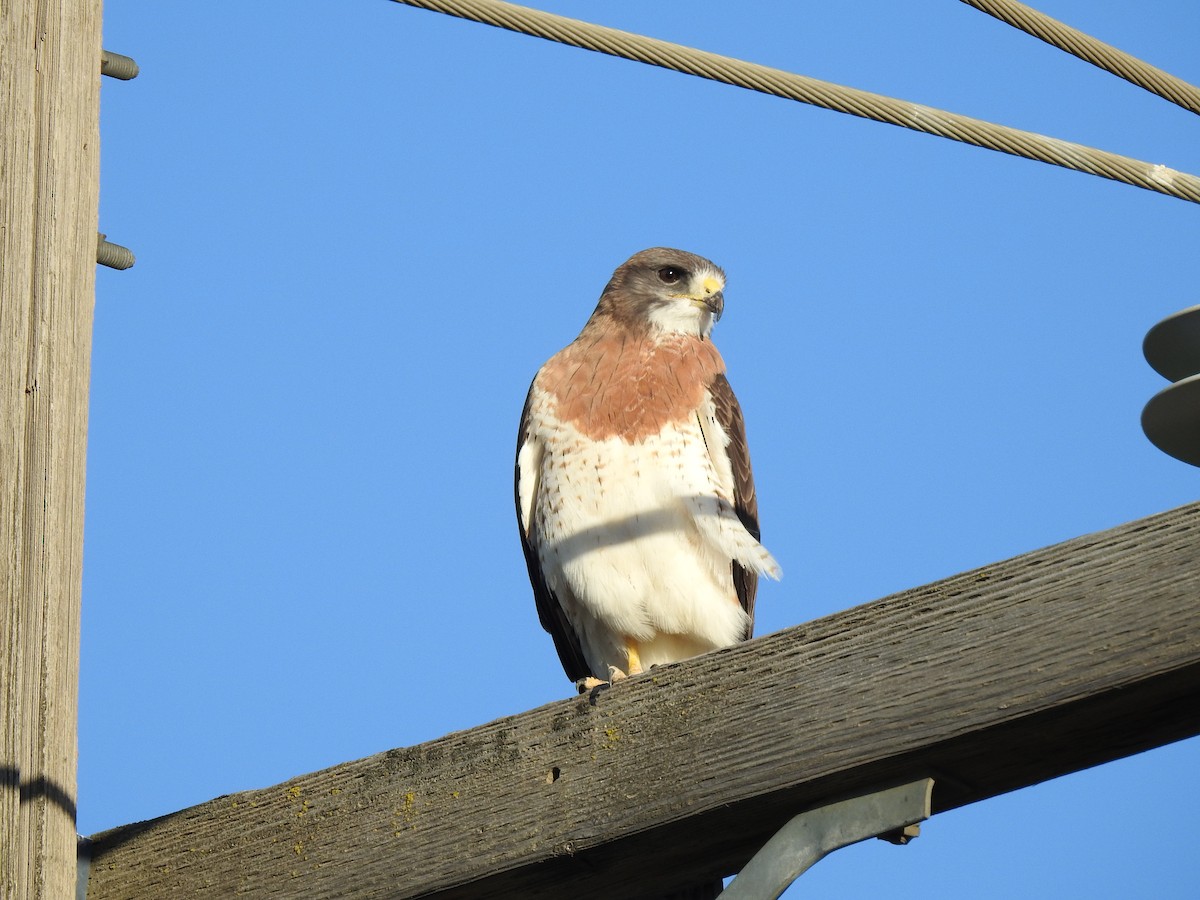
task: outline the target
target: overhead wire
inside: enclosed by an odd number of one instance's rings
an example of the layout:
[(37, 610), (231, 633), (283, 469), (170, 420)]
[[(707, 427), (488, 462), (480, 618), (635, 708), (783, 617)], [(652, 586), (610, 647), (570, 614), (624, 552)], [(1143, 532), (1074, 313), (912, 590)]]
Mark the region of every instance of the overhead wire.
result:
[(401, 3), (617, 57), (624, 58), (864, 118), (882, 122), (1114, 180), (1200, 204), (1200, 177), (1099, 149), (785, 71), (498, 0), (392, 0)]
[(1119, 49), (1015, 0), (960, 0), (966, 4), (1146, 90), (1196, 114), (1200, 114), (1200, 88)]

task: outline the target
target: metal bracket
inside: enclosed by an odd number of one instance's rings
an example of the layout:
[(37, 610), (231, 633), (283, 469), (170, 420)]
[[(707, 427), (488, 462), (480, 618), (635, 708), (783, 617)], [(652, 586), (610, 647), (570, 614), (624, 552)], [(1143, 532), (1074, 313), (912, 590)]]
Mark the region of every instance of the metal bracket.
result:
[(723, 900), (776, 900), (796, 878), (832, 851), (877, 836), (896, 843), (906, 843), (917, 835), (915, 824), (930, 817), (933, 779), (926, 778), (905, 785), (845, 800), (807, 811), (790, 820), (753, 857), (720, 895)]

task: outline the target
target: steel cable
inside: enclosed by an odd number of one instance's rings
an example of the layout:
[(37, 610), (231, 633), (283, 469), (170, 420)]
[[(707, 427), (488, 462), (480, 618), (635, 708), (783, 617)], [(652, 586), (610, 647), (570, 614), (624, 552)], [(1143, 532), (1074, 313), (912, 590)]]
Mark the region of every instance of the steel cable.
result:
[(1200, 114), (1200, 88), (1137, 58), (1119, 49), (1092, 37), (1015, 0), (960, 0), (965, 3), (1041, 40), (1092, 64), (1196, 114)]
[(655, 39), (496, 0), (392, 0), (397, 2), (581, 48), (637, 61), (805, 103), (1095, 175), (1200, 204), (1200, 177), (1094, 148), (953, 113)]

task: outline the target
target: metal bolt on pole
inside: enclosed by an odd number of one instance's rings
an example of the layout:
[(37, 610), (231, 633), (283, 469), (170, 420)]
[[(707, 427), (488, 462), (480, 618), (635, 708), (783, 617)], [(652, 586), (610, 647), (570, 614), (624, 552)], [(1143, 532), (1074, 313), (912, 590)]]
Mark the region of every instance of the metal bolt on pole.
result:
[(132, 267), (135, 262), (135, 257), (132, 251), (124, 246), (107, 241), (105, 234), (98, 234), (96, 263), (114, 269), (123, 270)]
[(101, 70), (102, 75), (122, 80), (131, 80), (139, 75), (139, 68), (135, 60), (130, 57), (104, 50), (102, 51)]
[[(107, 267), (123, 271), (133, 266), (135, 262), (135, 257), (131, 250), (121, 245), (108, 242), (105, 234), (98, 234), (96, 262)], [(127, 81), (136, 78), (139, 73), (139, 67), (135, 60), (127, 56), (103, 50), (101, 57), (101, 75)]]

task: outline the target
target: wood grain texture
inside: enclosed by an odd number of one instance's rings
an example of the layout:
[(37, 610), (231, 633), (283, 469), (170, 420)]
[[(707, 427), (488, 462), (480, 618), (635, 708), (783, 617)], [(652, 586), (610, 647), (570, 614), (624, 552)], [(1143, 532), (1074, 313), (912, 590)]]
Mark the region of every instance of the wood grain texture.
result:
[(1200, 733), (1200, 503), (950, 578), (683, 663), (659, 668), (589, 697), (571, 698), (414, 747), (399, 749), (97, 835), (88, 898), (279, 896), (298, 897), (651, 897), (687, 879), (735, 872), (785, 819), (811, 805), (929, 775), (935, 777), (934, 810), (941, 811)]
[(98, 134), (101, 2), (92, 0), (6, 0), (0, 7), (0, 408), (0, 594), (4, 599), (0, 653), (0, 896), (7, 898), (60, 898), (74, 895), (76, 862), (75, 807), (78, 661), (88, 389), (94, 294), (99, 173)]

